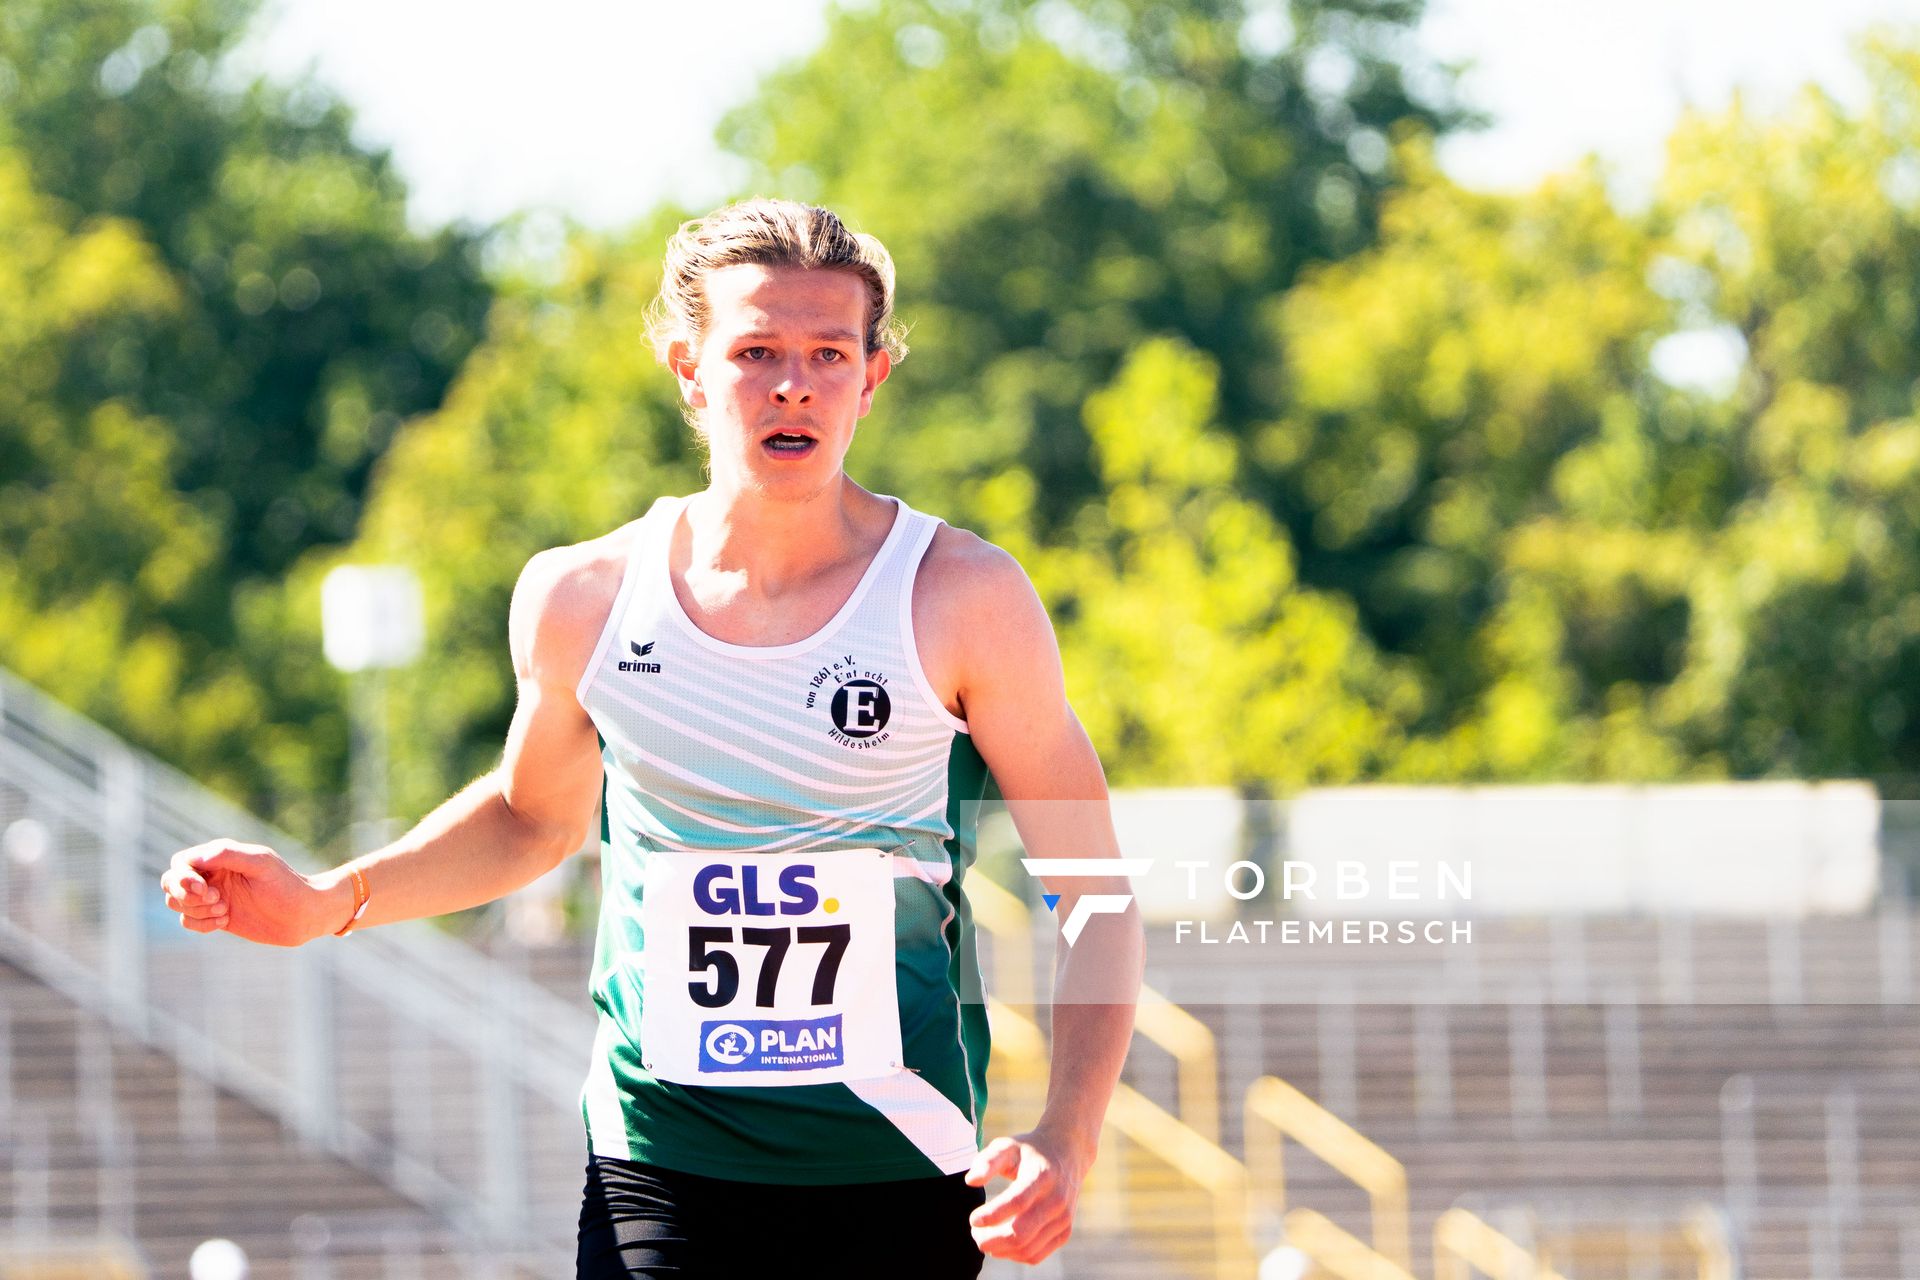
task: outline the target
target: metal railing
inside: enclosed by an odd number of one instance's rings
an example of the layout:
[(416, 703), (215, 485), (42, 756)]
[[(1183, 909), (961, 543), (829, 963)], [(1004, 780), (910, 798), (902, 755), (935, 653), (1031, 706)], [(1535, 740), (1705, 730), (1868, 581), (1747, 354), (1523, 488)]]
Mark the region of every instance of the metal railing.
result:
[[(1435, 1227), (1435, 1280), (1463, 1280), (1469, 1271), (1503, 1280), (1555, 1280), (1559, 1276), (1685, 1277), (1689, 1280), (1733, 1280), (1741, 1273), (1732, 1239), (1732, 1224), (1723, 1209), (1703, 1201), (1676, 1200), (1660, 1191), (1635, 1196), (1589, 1191), (1577, 1195), (1517, 1198), (1468, 1196), (1440, 1216)], [(1777, 1262), (1773, 1269), (1792, 1268), (1792, 1263)]]
[[(1206, 1228), (1212, 1239), (1212, 1274), (1223, 1280), (1245, 1276), (1254, 1262), (1247, 1234), (1247, 1179), (1244, 1165), (1224, 1149), (1125, 1083), (1118, 1085), (1105, 1117), (1106, 1133), (1083, 1195), (1089, 1221), (1109, 1229), (1123, 1229), (1130, 1221), (1127, 1203), (1130, 1191), (1116, 1139), (1127, 1141), (1202, 1194), (1210, 1205)], [(1048, 1078), (1049, 1060), (1045, 1035), (1031, 1018), (995, 999), (988, 1004), (994, 1040), (993, 1070), (1003, 1078), (1043, 1089)]]
[(527, 1252), (545, 1272), (572, 1249), (579, 1172), (586, 1154), (577, 1102), (594, 1030), (589, 1008), (564, 1001), (423, 922), (394, 925), (290, 950), (184, 931), (161, 901), (159, 878), (174, 851), (220, 835), (270, 845), (297, 867), (317, 868), (308, 850), (4, 672), (0, 672), (0, 825), (13, 856), (0, 861), (0, 954), (118, 1027), (282, 1119), (306, 1141), (371, 1173), (500, 1254)]
[[(1404, 1272), (1411, 1269), (1407, 1178), (1404, 1166), (1388, 1152), (1295, 1087), (1276, 1077), (1268, 1076), (1254, 1082), (1246, 1094), (1244, 1139), (1254, 1194), (1286, 1211), (1284, 1144), (1290, 1137), (1368, 1194), (1372, 1208), (1372, 1250)], [(1294, 1244), (1294, 1233), (1290, 1225), (1286, 1238)]]
[(1135, 1030), (1168, 1052), (1176, 1062), (1179, 1117), (1192, 1129), (1214, 1143), (1220, 1139), (1218, 1084), (1218, 1050), (1215, 1035), (1206, 1024), (1153, 989), (1143, 987), (1136, 1011)]
[(1154, 1157), (1203, 1194), (1211, 1207), (1206, 1228), (1212, 1235), (1215, 1274), (1224, 1279), (1245, 1275), (1253, 1257), (1247, 1234), (1248, 1208), (1248, 1180), (1245, 1166), (1236, 1158), (1127, 1085), (1118, 1085), (1107, 1113), (1107, 1126)]
[(1473, 1270), (1496, 1280), (1566, 1280), (1563, 1276), (1527, 1249), (1468, 1210), (1456, 1207), (1445, 1212), (1436, 1220), (1434, 1228), (1433, 1263), (1434, 1280), (1468, 1280)]
[(151, 1273), (134, 1249), (123, 1240), (111, 1239), (27, 1242), (0, 1237), (0, 1280), (148, 1280)]
[[(1176, 1110), (1181, 1121), (1216, 1144), (1220, 1137), (1219, 1054), (1216, 1036), (1206, 1024), (1150, 986), (1143, 984), (1136, 1007), (1135, 1031), (1166, 1052), (1174, 1061)], [(999, 999), (1015, 1008), (1034, 1008), (1034, 968), (1036, 953), (1033, 913), (1024, 901), (983, 874), (968, 878), (966, 891), (976, 925), (987, 934), (993, 955), (993, 973)]]
[(984, 874), (976, 872), (965, 879), (965, 892), (975, 925), (986, 932), (991, 942), (993, 979), (999, 999), (1009, 1006), (1028, 1009), (1034, 1006), (1034, 973), (1035, 957), (1031, 912), (1022, 900)]
[[(1766, 1069), (1730, 1076), (1719, 1092), (1722, 1216), (1697, 1214), (1689, 1221), (1704, 1258), (1726, 1249), (1728, 1237), (1746, 1239), (1755, 1226), (1776, 1220), (1782, 1209), (1805, 1210), (1813, 1252), (1833, 1252), (1867, 1213), (1884, 1209), (1889, 1195), (1904, 1211), (1912, 1208), (1905, 1186), (1889, 1187), (1885, 1169), (1889, 1151), (1905, 1161), (1917, 1128), (1912, 1100), (1920, 1090), (1920, 1071), (1890, 1068), (1815, 1071)], [(1824, 1187), (1815, 1181), (1815, 1170), (1824, 1173)], [(1702, 1274), (1720, 1274), (1703, 1263)], [(1920, 1274), (1919, 1253), (1911, 1273)], [(1870, 1159), (1867, 1144), (1878, 1150)]]
[(1286, 1213), (1284, 1220), (1285, 1239), (1288, 1244), (1306, 1255), (1320, 1271), (1339, 1280), (1415, 1280), (1407, 1268), (1382, 1255), (1378, 1250), (1347, 1232), (1322, 1214), (1309, 1208), (1297, 1207)]
[(1569, 1270), (1598, 1265), (1616, 1273), (1624, 1268), (1634, 1274), (1657, 1272), (1662, 1274), (1669, 1255), (1675, 1255), (1692, 1280), (1735, 1280), (1734, 1254), (1723, 1218), (1709, 1206), (1698, 1204), (1688, 1207), (1680, 1221), (1635, 1222), (1629, 1215), (1624, 1221), (1597, 1222), (1578, 1227), (1540, 1230), (1540, 1278), (1558, 1274), (1543, 1268), (1564, 1258)]

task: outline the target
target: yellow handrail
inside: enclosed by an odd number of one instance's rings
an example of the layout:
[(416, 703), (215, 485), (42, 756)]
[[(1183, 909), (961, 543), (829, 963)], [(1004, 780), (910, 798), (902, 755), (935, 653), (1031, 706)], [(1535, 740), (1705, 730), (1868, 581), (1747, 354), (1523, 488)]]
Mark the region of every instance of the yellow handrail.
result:
[(1470, 1280), (1471, 1271), (1476, 1270), (1497, 1280), (1566, 1280), (1534, 1254), (1471, 1212), (1455, 1207), (1442, 1214), (1434, 1226), (1434, 1280)]
[(1246, 1276), (1254, 1261), (1246, 1232), (1248, 1209), (1246, 1168), (1239, 1160), (1131, 1087), (1120, 1083), (1108, 1108), (1107, 1124), (1198, 1187), (1211, 1199), (1215, 1268), (1222, 1280)]
[(1407, 1183), (1404, 1166), (1390, 1154), (1302, 1092), (1277, 1077), (1266, 1076), (1251, 1085), (1246, 1096), (1244, 1141), (1255, 1194), (1271, 1191), (1282, 1211), (1286, 1205), (1283, 1147), (1289, 1136), (1369, 1194), (1372, 1204), (1373, 1249), (1404, 1271), (1411, 1267)]
[(149, 1272), (135, 1252), (119, 1240), (52, 1242), (34, 1246), (10, 1239), (0, 1239), (0, 1280), (147, 1280)]
[[(1106, 1115), (1105, 1126), (1166, 1165), (1212, 1199), (1211, 1227), (1218, 1274), (1223, 1278), (1245, 1276), (1253, 1265), (1250, 1245), (1245, 1234), (1248, 1208), (1246, 1166), (1210, 1139), (1124, 1083), (1117, 1086)], [(995, 1068), (1016, 1079), (1045, 1082), (1049, 1070), (1046, 1039), (1036, 1022), (1002, 1002), (989, 999), (988, 1008), (993, 1034)], [(1102, 1142), (1094, 1176), (1084, 1196), (1092, 1213), (1117, 1217), (1103, 1200), (1122, 1185), (1110, 1136)]]
[[(1666, 1225), (1638, 1235), (1638, 1240), (1651, 1242), (1664, 1253), (1670, 1247), (1685, 1251), (1692, 1256), (1695, 1280), (1733, 1280), (1732, 1252), (1721, 1221), (1707, 1205), (1695, 1204), (1684, 1222)], [(1576, 1230), (1552, 1232), (1549, 1244), (1567, 1253), (1605, 1248), (1614, 1256), (1626, 1257), (1636, 1239), (1634, 1227), (1628, 1225), (1588, 1224)], [(1550, 1249), (1544, 1246), (1541, 1251), (1544, 1261), (1552, 1256)]]
[(1296, 1207), (1283, 1218), (1286, 1243), (1306, 1254), (1319, 1269), (1341, 1280), (1413, 1280), (1411, 1273), (1314, 1210)]
[(1021, 899), (982, 873), (966, 878), (964, 891), (971, 908), (974, 923), (991, 934), (994, 941), (994, 982), (1002, 999), (1023, 1009), (1034, 1006), (1033, 969), (1034, 961), (1030, 910)]
[[(1181, 1119), (1210, 1140), (1219, 1140), (1218, 1055), (1216, 1036), (1204, 1023), (1150, 987), (1143, 986), (1136, 1009), (1135, 1030), (1170, 1054), (1176, 1062), (1176, 1085)], [(988, 932), (994, 940), (994, 980), (1000, 999), (1021, 1009), (1034, 1008), (1032, 912), (1024, 901), (983, 874), (968, 879), (966, 890), (976, 926)]]
[(1216, 1037), (1207, 1025), (1154, 989), (1143, 985), (1136, 1009), (1135, 1030), (1167, 1051), (1177, 1063), (1177, 1089), (1181, 1119), (1192, 1128), (1215, 1142), (1219, 1137), (1218, 1058)]
[(1708, 1206), (1701, 1204), (1694, 1207), (1682, 1229), (1682, 1237), (1695, 1251), (1698, 1264), (1696, 1274), (1697, 1280), (1733, 1280), (1734, 1272), (1731, 1246), (1726, 1236), (1723, 1220)]
[[(1252, 1264), (1246, 1232), (1250, 1196), (1270, 1190), (1281, 1213), (1287, 1240), (1338, 1280), (1412, 1280), (1407, 1173), (1399, 1160), (1292, 1085), (1271, 1075), (1255, 1082), (1246, 1093), (1245, 1165), (1218, 1146), (1217, 1045), (1210, 1028), (1159, 993), (1143, 986), (1134, 1029), (1168, 1051), (1177, 1061), (1180, 1117), (1167, 1112), (1125, 1084), (1117, 1086), (1105, 1123), (1198, 1187), (1212, 1199), (1216, 1259), (1222, 1277), (1240, 1275)], [(1467, 1280), (1469, 1266), (1501, 1279), (1564, 1280), (1542, 1253), (1537, 1257), (1471, 1213), (1455, 1208), (1435, 1222), (1434, 1280)], [(1373, 1242), (1370, 1247), (1310, 1208), (1286, 1208), (1284, 1143), (1290, 1137), (1370, 1195)], [(1032, 1008), (1031, 912), (1018, 897), (981, 875), (968, 886), (976, 923), (994, 934), (1001, 990)], [(997, 1071), (1044, 1086), (1050, 1069), (1046, 1037), (1034, 1020), (998, 998), (988, 998)], [(1673, 1234), (1699, 1259), (1696, 1280), (1732, 1280), (1731, 1253), (1718, 1220), (1703, 1208)], [(1117, 1220), (1120, 1182), (1110, 1142), (1103, 1142), (1085, 1197), (1087, 1210)]]

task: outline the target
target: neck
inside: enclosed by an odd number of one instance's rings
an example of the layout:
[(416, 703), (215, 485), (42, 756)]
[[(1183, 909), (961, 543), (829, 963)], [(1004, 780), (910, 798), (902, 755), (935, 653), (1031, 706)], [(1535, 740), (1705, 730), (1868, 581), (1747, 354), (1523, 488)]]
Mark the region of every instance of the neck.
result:
[(777, 590), (782, 583), (810, 576), (853, 555), (862, 546), (863, 509), (879, 500), (841, 473), (819, 490), (805, 497), (785, 498), (715, 482), (692, 499), (685, 512), (691, 539), (690, 565), (726, 573), (742, 573), (757, 588)]

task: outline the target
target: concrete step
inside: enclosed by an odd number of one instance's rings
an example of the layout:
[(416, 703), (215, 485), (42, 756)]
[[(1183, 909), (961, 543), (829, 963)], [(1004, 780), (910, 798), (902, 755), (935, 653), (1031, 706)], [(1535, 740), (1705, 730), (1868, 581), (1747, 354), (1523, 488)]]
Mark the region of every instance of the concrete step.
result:
[[(0, 996), (12, 1066), (4, 1093), (4, 1159), (0, 1161), (0, 1200), (9, 1205), (13, 1238), (43, 1230), (57, 1237), (113, 1232), (127, 1235), (157, 1276), (183, 1276), (193, 1247), (215, 1236), (236, 1240), (251, 1256), (254, 1278), (297, 1275), (294, 1220), (318, 1213), (344, 1241), (326, 1259), (333, 1277), (394, 1275), (380, 1247), (352, 1243), (357, 1229), (421, 1242), (410, 1251), (420, 1277), (478, 1275), (489, 1262), (471, 1255), (471, 1242), (457, 1241), (438, 1216), (349, 1164), (308, 1150), (284, 1132), (273, 1118), (186, 1072), (172, 1059), (126, 1037), (11, 965), (0, 964)], [(104, 1117), (83, 1092), (100, 1067), (112, 1081), (113, 1113)], [(195, 1102), (185, 1114), (211, 1113), (212, 1129), (182, 1133), (182, 1087)], [(509, 1258), (498, 1276), (538, 1275), (552, 1268), (515, 1266)], [(96, 1141), (103, 1129), (114, 1135), (110, 1149)], [(111, 1151), (121, 1164), (102, 1166), (102, 1151)]]

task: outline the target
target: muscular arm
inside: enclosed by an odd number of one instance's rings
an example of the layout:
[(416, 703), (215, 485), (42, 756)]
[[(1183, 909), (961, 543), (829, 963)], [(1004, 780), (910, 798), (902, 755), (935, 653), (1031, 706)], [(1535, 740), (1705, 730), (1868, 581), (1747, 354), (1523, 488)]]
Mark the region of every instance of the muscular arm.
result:
[(539, 878), (584, 843), (600, 788), (600, 759), (595, 731), (574, 693), (604, 619), (578, 569), (572, 569), (564, 553), (547, 552), (531, 560), (516, 585), (509, 617), (509, 638), (517, 686), (517, 702), (500, 765), (439, 806), (397, 842), (313, 878), (329, 898), (330, 933), (351, 914), (353, 899), (350, 869), (357, 867), (366, 878), (372, 897), (358, 927), (455, 912), (495, 900)]
[(355, 928), (457, 911), (497, 899), (546, 873), (584, 842), (599, 791), (600, 764), (595, 731), (574, 693), (605, 619), (610, 596), (596, 543), (542, 553), (529, 562), (514, 590), (508, 635), (517, 682), (517, 703), (501, 764), (443, 803), (398, 841), (325, 872), (301, 877), (267, 848), (217, 840), (176, 855), (162, 885), (188, 929), (219, 930), (277, 945), (297, 945), (337, 930), (350, 919), (355, 899), (351, 871), (359, 869), (370, 891), (368, 906)]
[[(932, 563), (933, 586), (949, 604), (935, 607), (943, 635), (965, 632), (964, 644), (943, 654), (974, 740), (1002, 792), (1029, 857), (1052, 859), (1119, 858), (1105, 779), (1098, 757), (1066, 698), (1057, 644), (1044, 608), (1015, 560), (970, 535), (956, 534), (950, 555)], [(1130, 1044), (1144, 948), (1137, 906), (1122, 913), (1090, 915), (1074, 946), (1058, 944), (1052, 1020), (1052, 1060), (1045, 1108), (1033, 1132), (989, 1143), (974, 1171), (979, 1184), (995, 1173), (1013, 1177), (1013, 1184), (974, 1215), (975, 1237), (988, 1254), (1037, 1262), (1066, 1241), (1080, 1182), (1097, 1149), (1101, 1125)], [(1042, 877), (1047, 891), (1060, 895), (1054, 914), (1066, 922), (1082, 896), (1130, 893), (1124, 877), (1076, 876)]]

